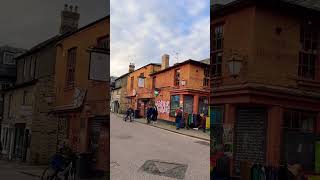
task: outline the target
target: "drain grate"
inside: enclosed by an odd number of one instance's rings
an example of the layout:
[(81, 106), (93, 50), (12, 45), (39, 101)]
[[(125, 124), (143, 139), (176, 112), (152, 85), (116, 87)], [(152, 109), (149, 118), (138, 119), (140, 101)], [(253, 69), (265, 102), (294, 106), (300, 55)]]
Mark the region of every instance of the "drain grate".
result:
[(179, 179), (184, 179), (185, 175), (188, 165), (184, 164), (171, 163), (167, 162), (160, 161), (156, 160), (149, 160), (144, 163), (144, 165), (139, 169), (142, 171), (152, 174), (156, 175), (169, 177)]
[(194, 142), (202, 145), (210, 146), (210, 143), (205, 141), (196, 141)]

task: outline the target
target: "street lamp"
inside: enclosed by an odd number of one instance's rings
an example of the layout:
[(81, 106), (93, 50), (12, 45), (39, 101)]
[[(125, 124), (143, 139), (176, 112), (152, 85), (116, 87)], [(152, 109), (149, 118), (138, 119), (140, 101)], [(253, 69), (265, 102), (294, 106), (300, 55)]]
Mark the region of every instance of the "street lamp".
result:
[(242, 60), (239, 58), (234, 57), (236, 56), (232, 56), (232, 57), (228, 62), (230, 76), (234, 78), (238, 77), (240, 73), (240, 71), (242, 67)]

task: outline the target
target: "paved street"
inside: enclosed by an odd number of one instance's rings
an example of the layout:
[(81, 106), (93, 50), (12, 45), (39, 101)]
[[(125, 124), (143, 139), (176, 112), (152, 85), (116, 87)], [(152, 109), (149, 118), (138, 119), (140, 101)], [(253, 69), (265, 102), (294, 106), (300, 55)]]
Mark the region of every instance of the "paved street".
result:
[(7, 180), (38, 180), (41, 178), (30, 175), (27, 175), (21, 172), (26, 169), (25, 168), (24, 166), (23, 168), (18, 165), (14, 163), (9, 163), (6, 161), (0, 160), (0, 179)]
[[(210, 179), (209, 146), (208, 142), (171, 132), (154, 127), (139, 123), (124, 122), (121, 118), (111, 113), (111, 180), (124, 180), (129, 179), (138, 180), (149, 179), (158, 180), (156, 179), (170, 180), (175, 179), (164, 176), (169, 174), (174, 176), (184, 174), (183, 169), (187, 166), (184, 179), (189, 180), (206, 180)], [(158, 162), (149, 162), (146, 164), (151, 166), (148, 168), (154, 171), (151, 171), (162, 175), (154, 175), (141, 170), (141, 168), (147, 160), (156, 160), (165, 162), (181, 164), (181, 166), (170, 164), (166, 164)]]

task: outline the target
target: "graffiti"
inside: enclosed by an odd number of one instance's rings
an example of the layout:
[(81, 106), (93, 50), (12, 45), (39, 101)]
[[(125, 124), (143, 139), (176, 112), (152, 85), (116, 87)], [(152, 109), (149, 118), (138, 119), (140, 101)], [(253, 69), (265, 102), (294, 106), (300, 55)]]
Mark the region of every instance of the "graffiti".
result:
[(157, 108), (159, 113), (168, 114), (169, 114), (170, 108), (169, 101), (157, 100), (155, 104)]

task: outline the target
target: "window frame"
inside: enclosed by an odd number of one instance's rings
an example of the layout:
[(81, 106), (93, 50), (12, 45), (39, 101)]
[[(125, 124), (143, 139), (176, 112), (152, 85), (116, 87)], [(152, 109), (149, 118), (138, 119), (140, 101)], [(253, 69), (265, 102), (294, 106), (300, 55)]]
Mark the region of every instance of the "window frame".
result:
[[(213, 24), (213, 35), (211, 45), (212, 43), (212, 58), (211, 69), (212, 77), (216, 78), (222, 76), (223, 69), (222, 71), (223, 52), (224, 46), (224, 23), (222, 22), (218, 22), (220, 23)], [(219, 45), (217, 45), (220, 40), (221, 45), (220, 47), (216, 47)], [(221, 31), (220, 32), (217, 36), (217, 31)], [(218, 59), (218, 57), (221, 57), (221, 59)], [(220, 60), (219, 62), (217, 61)]]
[(172, 95), (170, 95), (170, 105), (169, 116), (172, 117), (176, 117), (174, 116), (175, 114), (175, 110), (177, 110), (172, 108), (174, 108), (173, 106), (173, 102), (172, 99), (173, 101), (173, 96), (178, 97), (177, 103), (178, 105), (174, 107), (176, 108), (180, 106), (180, 97), (181, 99), (180, 95), (174, 94)]
[[(15, 54), (15, 53), (9, 51), (5, 51), (3, 54), (3, 64), (6, 65), (16, 65)], [(13, 63), (8, 63), (7, 61), (7, 57), (6, 59), (7, 55), (12, 55), (12, 59)]]
[(177, 69), (175, 69), (174, 72), (174, 86), (180, 86), (181, 80), (181, 69), (179, 68)]
[(78, 49), (77, 47), (73, 47), (69, 49), (68, 50), (67, 56), (66, 73), (66, 79), (65, 83), (67, 88), (73, 88), (75, 86), (76, 74), (76, 69), (77, 53)]

